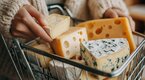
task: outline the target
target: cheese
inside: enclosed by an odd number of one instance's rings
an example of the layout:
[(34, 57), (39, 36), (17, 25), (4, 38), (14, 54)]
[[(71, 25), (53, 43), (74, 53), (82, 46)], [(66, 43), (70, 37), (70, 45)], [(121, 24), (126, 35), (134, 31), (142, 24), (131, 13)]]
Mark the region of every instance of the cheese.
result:
[(55, 38), (52, 43), (53, 48), (56, 54), (57, 54), (63, 57), (71, 59), (69, 58), (72, 58), (74, 56), (78, 55), (79, 57), (80, 53), (80, 42), (85, 41), (87, 41), (88, 40), (87, 35), (86, 28), (73, 27), (72, 26), (69, 30), (58, 37)]
[(66, 16), (64, 16), (57, 14), (52, 14), (47, 17), (48, 25), (48, 26), (44, 27), (47, 29), (45, 29), (49, 34), (50, 32), (50, 37), (53, 39), (60, 35), (69, 29), (70, 25), (70, 17)]
[(95, 20), (89, 21), (82, 23), (78, 24), (77, 27), (86, 27), (87, 29), (88, 36), (89, 40), (101, 39), (106, 38), (127, 38), (127, 39), (129, 42), (130, 48), (132, 53), (134, 51), (136, 47), (135, 43), (133, 39), (133, 37), (130, 26), (129, 25), (128, 19), (123, 17), (123, 18), (106, 19)]
[[(34, 52), (30, 51), (26, 51), (27, 55), (29, 55), (29, 59), (34, 63), (35, 63), (37, 66), (39, 62), (40, 64), (40, 66), (44, 68), (47, 68), (49, 63), (51, 59), (47, 57), (44, 57), (44, 56)], [(54, 53), (50, 47), (49, 43), (46, 43), (46, 41), (44, 45), (44, 41), (38, 40), (40, 41), (36, 41), (30, 42), (32, 43), (28, 45), (31, 46), (32, 46), (32, 47), (46, 52), (51, 54)], [(38, 58), (38, 63), (37, 61)]]
[(78, 80), (78, 79), (81, 74), (82, 69), (81, 71), (81, 69), (75, 67), (68, 64), (63, 63), (55, 60), (51, 61), (50, 60), (49, 69), (50, 67), (50, 72), (52, 75), (54, 77), (60, 80)]
[(130, 53), (128, 42), (125, 38), (113, 38), (109, 39), (102, 39), (98, 40), (86, 41), (82, 42), (81, 47), (81, 54), (83, 58), (87, 64), (88, 65), (93, 68), (98, 69), (102, 71), (109, 72), (109, 73), (117, 69), (125, 62), (128, 57), (129, 57)]

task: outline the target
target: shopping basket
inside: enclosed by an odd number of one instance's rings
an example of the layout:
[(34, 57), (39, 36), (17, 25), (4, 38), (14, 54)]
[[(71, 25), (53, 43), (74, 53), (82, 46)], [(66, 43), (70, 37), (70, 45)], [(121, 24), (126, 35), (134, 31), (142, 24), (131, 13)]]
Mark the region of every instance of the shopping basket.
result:
[[(0, 40), (5, 46), (6, 49), (8, 54), (9, 54), (17, 72), (20, 80), (81, 80), (82, 78), (81, 79), (82, 74), (84, 75), (83, 78), (83, 80), (91, 80), (90, 77), (90, 73), (92, 74), (99, 75), (107, 77), (105, 80), (108, 80), (109, 77), (114, 77), (118, 77), (119, 80), (141, 80), (141, 76), (144, 68), (145, 66), (145, 39), (144, 41), (145, 36), (139, 33), (135, 32), (133, 32), (134, 36), (134, 39), (136, 43), (137, 47), (136, 49), (131, 55), (125, 62), (121, 67), (114, 71), (110, 73), (105, 72), (95, 69), (83, 64), (67, 59), (61, 57), (54, 54), (50, 54), (44, 51), (34, 48), (28, 45), (32, 42), (25, 44), (18, 41), (20, 40), (14, 39), (13, 38), (12, 47), (8, 47), (2, 35), (0, 36)], [(44, 64), (45, 62), (46, 64), (45, 59), (46, 57), (51, 59), (53, 66), (53, 67), (42, 68), (40, 61), (37, 57), (38, 54), (44, 57)], [(56, 66), (57, 63), (61, 64), (61, 69)], [(28, 55), (27, 52), (32, 52), (35, 54), (33, 55)], [(66, 66), (72, 67), (69, 69), (71, 70), (66, 70)], [(71, 74), (66, 74), (69, 73)], [(52, 71), (53, 69), (53, 73)]]

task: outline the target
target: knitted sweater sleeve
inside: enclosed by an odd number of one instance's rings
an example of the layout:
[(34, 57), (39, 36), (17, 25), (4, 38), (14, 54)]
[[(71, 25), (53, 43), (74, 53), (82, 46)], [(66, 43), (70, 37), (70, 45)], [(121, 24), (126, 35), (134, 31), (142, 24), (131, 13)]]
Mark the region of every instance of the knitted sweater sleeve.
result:
[(128, 12), (128, 10), (123, 0), (89, 0), (88, 4), (90, 12), (92, 18), (95, 19), (102, 18), (103, 16), (103, 15), (107, 9), (112, 8), (117, 8), (121, 10), (122, 10), (122, 13), (123, 11), (126, 15), (130, 14)]
[(11, 36), (9, 32), (10, 28), (11, 22), (15, 15), (22, 6), (26, 4), (28, 4), (30, 3), (26, 0), (0, 0), (0, 32), (4, 37), (6, 40), (7, 41), (11, 40)]

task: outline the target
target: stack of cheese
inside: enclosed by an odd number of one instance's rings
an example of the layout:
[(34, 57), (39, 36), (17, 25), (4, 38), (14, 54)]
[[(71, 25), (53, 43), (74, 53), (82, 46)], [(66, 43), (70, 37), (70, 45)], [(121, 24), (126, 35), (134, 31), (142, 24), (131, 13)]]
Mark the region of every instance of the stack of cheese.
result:
[[(57, 14), (52, 14), (47, 17), (48, 22), (48, 26), (46, 27), (45, 28), (46, 31), (50, 33), (50, 37), (53, 39), (60, 35), (68, 30), (69, 30), (70, 26), (70, 17), (66, 16), (64, 16)], [(30, 42), (29, 45), (30, 46), (34, 47), (35, 48), (39, 49), (48, 53), (54, 53), (50, 46), (48, 42), (42, 41), (40, 38), (39, 40), (35, 40)], [(28, 51), (27, 53), (30, 57), (30, 55), (34, 57), (35, 58), (31, 58), (32, 61), (36, 61), (37, 58), (39, 62), (41, 67), (45, 68), (49, 66), (48, 65), (51, 59), (47, 57), (45, 57), (36, 53)]]
[[(102, 70), (103, 71), (111, 72), (119, 68), (125, 61), (129, 56), (130, 52), (133, 52), (136, 47), (134, 43), (133, 38), (129, 24), (128, 20), (125, 18), (106, 19), (100, 20), (94, 20), (82, 23), (81, 23), (75, 27), (70, 27), (70, 18), (65, 16), (62, 16), (57, 14), (53, 14), (48, 17), (48, 21), (49, 25), (46, 29), (50, 34), (50, 35), (53, 40), (51, 44), (52, 47), (55, 53), (60, 56), (69, 59), (82, 55), (83, 58), (87, 64), (91, 67)], [(64, 67), (60, 62), (54, 61), (50, 61), (50, 58), (48, 62), (51, 72), (54, 77), (64, 79), (67, 77), (68, 80), (72, 80), (73, 74), (75, 71), (73, 71), (74, 67), (69, 65), (68, 65)], [(98, 79), (103, 80), (101, 79), (106, 79), (106, 78), (99, 76)], [(56, 69), (56, 73), (57, 72), (61, 74), (54, 74), (54, 69)], [(77, 69), (78, 73), (80, 73), (81, 69)], [(80, 74), (75, 75), (75, 80), (79, 75)], [(62, 73), (61, 70), (65, 71), (67, 73)], [(111, 78), (108, 80), (113, 79), (117, 80), (117, 78)], [(41, 59), (43, 58), (40, 58), (40, 62), (44, 62)], [(70, 76), (63, 76), (65, 75), (72, 75)], [(56, 63), (55, 65), (52, 63)], [(62, 74), (64, 75), (59, 75)]]
[[(54, 51), (54, 52), (51, 51), (53, 50), (49, 47), (47, 47), (51, 45), (46, 45), (46, 41), (45, 43), (36, 44), (30, 43), (34, 45), (32, 47), (48, 52), (48, 53), (54, 53), (55, 52), (56, 54), (68, 59), (69, 59), (81, 56), (80, 55), (80, 44), (82, 41), (86, 41), (88, 40), (86, 28), (74, 27), (70, 27), (70, 19), (69, 17), (56, 14), (50, 14), (52, 15), (48, 16), (48, 26), (44, 28), (49, 34), (50, 32), (50, 36), (53, 40), (53, 42), (51, 44)], [(51, 60), (50, 58), (30, 52), (28, 53), (33, 54), (35, 54), (39, 60), (39, 61), (43, 68), (48, 67), (50, 68), (52, 76), (56, 78), (60, 78), (61, 80), (65, 80), (67, 77), (67, 80), (73, 80), (78, 78), (81, 72), (81, 69), (76, 68), (73, 66), (66, 64), (62, 65), (62, 63), (58, 61)], [(55, 74), (55, 72), (57, 72), (60, 74)], [(81, 61), (76, 60), (79, 62)], [(77, 74), (76, 72), (77, 69)], [(55, 62), (55, 66), (54, 64)], [(67, 66), (64, 66), (65, 65)]]
[[(132, 52), (134, 51), (136, 47), (134, 42), (132, 33), (127, 18), (117, 18), (113, 19), (110, 19), (94, 20), (82, 23), (76, 26), (79, 27), (86, 27), (87, 29), (87, 33), (90, 41), (86, 41), (82, 42), (81, 47), (81, 52), (82, 56), (85, 61), (89, 66), (99, 70), (107, 72), (111, 72), (119, 68), (126, 60), (129, 56), (130, 52)], [(112, 80), (118, 80), (118, 78), (107, 78), (99, 76), (98, 75), (98, 79), (101, 80), (107, 79)]]

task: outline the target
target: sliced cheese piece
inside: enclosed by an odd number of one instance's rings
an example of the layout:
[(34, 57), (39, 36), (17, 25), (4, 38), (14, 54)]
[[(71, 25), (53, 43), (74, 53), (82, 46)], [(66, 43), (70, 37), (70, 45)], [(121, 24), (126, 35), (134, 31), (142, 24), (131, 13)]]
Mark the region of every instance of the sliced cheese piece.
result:
[(57, 14), (52, 14), (47, 17), (48, 24), (49, 25), (45, 27), (46, 29), (45, 30), (50, 33), (50, 37), (53, 39), (60, 35), (69, 29), (70, 25), (70, 17)]
[[(83, 58), (87, 64), (88, 65), (93, 68), (98, 69), (102, 71), (109, 72), (109, 73), (119, 68), (126, 60), (129, 56), (130, 54), (130, 50), (128, 42), (125, 38), (113, 38), (109, 39), (102, 39), (98, 40), (86, 41), (82, 42), (81, 47), (81, 54)], [(102, 79), (102, 77), (99, 77), (99, 79)]]
[(78, 80), (79, 76), (80, 78), (81, 72), (82, 70), (73, 66), (72, 66), (68, 64), (63, 63), (55, 60), (51, 60), (53, 61), (50, 61), (49, 67), (50, 69), (50, 73), (51, 73), (53, 77), (57, 78), (59, 80)]
[(89, 40), (101, 39), (106, 38), (127, 38), (127, 39), (129, 42), (130, 48), (132, 53), (134, 51), (136, 47), (135, 43), (133, 39), (133, 37), (129, 23), (128, 19), (123, 17), (121, 18), (105, 19), (95, 20), (89, 21), (82, 23), (78, 24), (77, 27), (86, 27), (87, 29), (88, 36)]
[(58, 37), (55, 38), (52, 43), (53, 48), (56, 54), (57, 54), (63, 57), (68, 58), (69, 58), (69, 59), (73, 57), (73, 56), (80, 55), (80, 42), (85, 41), (87, 41), (88, 40), (87, 35), (86, 28), (75, 27), (71, 27), (69, 30)]
[[(44, 57), (44, 56), (34, 52), (30, 51), (26, 51), (27, 55), (29, 55), (29, 59), (37, 65), (38, 65), (38, 62), (40, 66), (44, 68), (47, 68), (49, 63), (51, 59), (47, 57)], [(50, 47), (49, 43), (45, 43), (45, 45), (41, 40), (40, 43), (37, 43), (37, 41), (33, 41), (35, 42), (32, 42), (32, 46), (31, 44), (28, 45), (30, 45), (34, 48), (44, 51), (51, 54), (54, 53), (52, 49)], [(42, 42), (42, 43), (41, 44), (41, 42)], [(37, 61), (37, 59), (38, 59), (38, 60)]]

